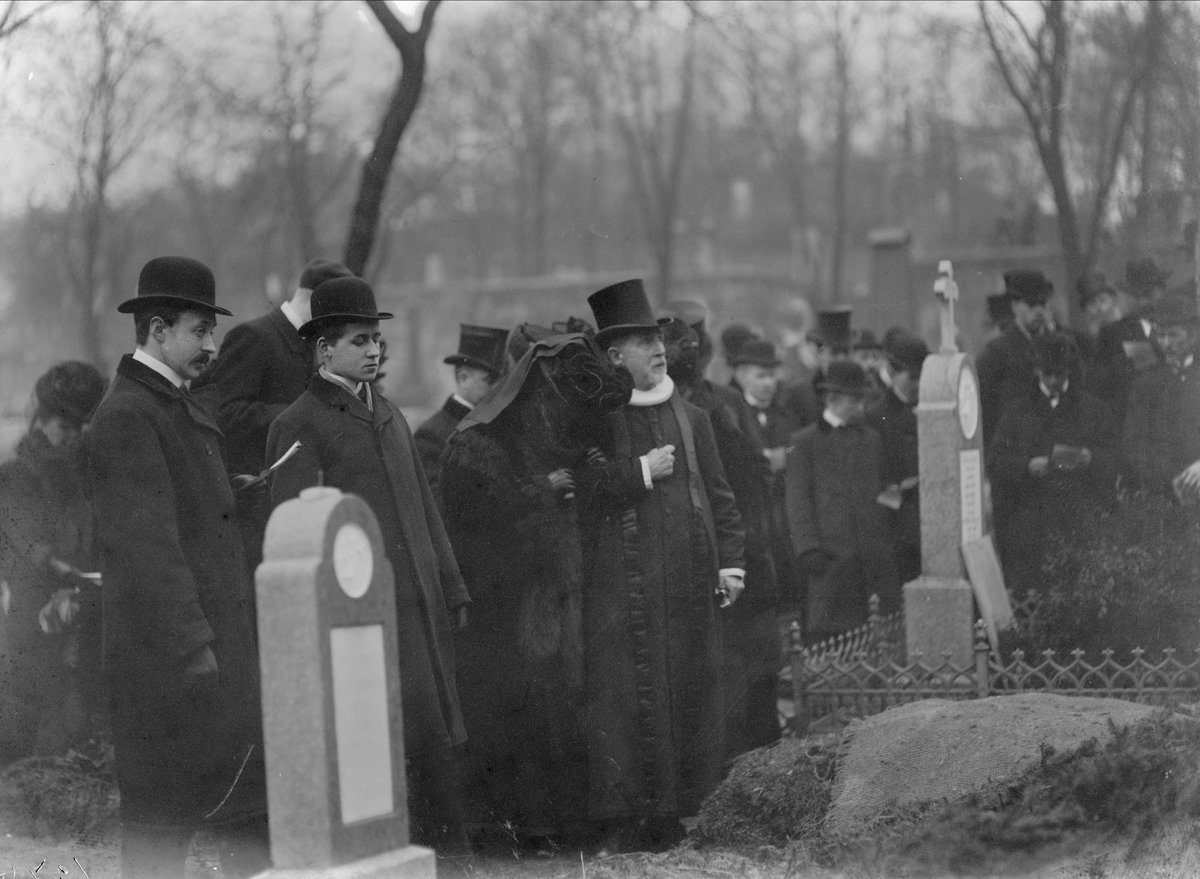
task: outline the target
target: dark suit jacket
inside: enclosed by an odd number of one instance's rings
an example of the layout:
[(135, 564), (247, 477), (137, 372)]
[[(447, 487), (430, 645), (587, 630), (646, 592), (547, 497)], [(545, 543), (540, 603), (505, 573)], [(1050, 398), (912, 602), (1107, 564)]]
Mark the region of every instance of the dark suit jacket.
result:
[(406, 746), (413, 750), (423, 749), (435, 735), (457, 743), (465, 739), (455, 680), (453, 639), (448, 611), (470, 601), (439, 512), (426, 482), (407, 423), (397, 408), (375, 391), (373, 412), (352, 393), (319, 375), (312, 378), (308, 390), (272, 424), (268, 444), (269, 455), (275, 459), (299, 439), (301, 450), (274, 474), (271, 497), (275, 505), (296, 496), (305, 488), (322, 483), (362, 497), (375, 514), (395, 577)]
[(458, 424), (471, 410), (450, 396), (445, 402), (442, 407), (418, 427), (414, 434), (414, 438), (424, 471), (431, 490), (437, 498), (440, 479), (440, 459), (448, 441)]
[[(881, 440), (881, 467), (880, 476), (884, 487), (900, 484), (906, 479), (919, 475), (918, 423), (915, 408), (904, 402), (889, 388), (880, 399), (867, 410), (865, 423), (879, 432)], [(900, 510), (886, 510), (896, 543), (919, 550), (921, 541), (920, 526), (919, 485), (902, 492)]]
[[(113, 385), (95, 415), (89, 438), (89, 467), (103, 586), (104, 643), (123, 813), (154, 823), (198, 821), (222, 800), (250, 746), (261, 739), (258, 661), (251, 629), (251, 590), (234, 515), (235, 503), (223, 457), (223, 438), (210, 411), (194, 395), (178, 390), (154, 371), (127, 355), (120, 363)], [(191, 656), (206, 645), (214, 651), (219, 671), (204, 688), (205, 699), (185, 690), (184, 667)]]
[(1097, 336), (1095, 365), (1089, 378), (1089, 390), (1108, 406), (1120, 426), (1123, 422), (1130, 391), (1136, 373), (1134, 365), (1123, 349), (1126, 342), (1145, 342), (1150, 341), (1138, 316), (1130, 314), (1101, 328)]
[(217, 416), (228, 445), (231, 472), (257, 474), (267, 465), (265, 453), (268, 431), (272, 421), (303, 393), (314, 370), (314, 356), (311, 346), (300, 337), (280, 308), (274, 308), (270, 313), (234, 327), (226, 335), (207, 383), (217, 386), (219, 397)]
[(1135, 377), (1130, 391), (1124, 424), (1124, 450), (1132, 475), (1143, 488), (1171, 493), (1171, 480), (1192, 463), (1200, 459), (1200, 357), (1188, 368), (1179, 373), (1164, 363)]

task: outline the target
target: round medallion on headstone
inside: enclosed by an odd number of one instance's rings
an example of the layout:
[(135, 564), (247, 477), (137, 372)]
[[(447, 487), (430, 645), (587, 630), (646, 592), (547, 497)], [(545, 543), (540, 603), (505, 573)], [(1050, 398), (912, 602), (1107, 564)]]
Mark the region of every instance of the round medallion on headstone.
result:
[(333, 550), (333, 566), (338, 583), (345, 593), (352, 598), (359, 598), (366, 593), (371, 583), (374, 571), (374, 559), (370, 540), (362, 528), (354, 523), (347, 523), (342, 525), (335, 536)]
[(968, 441), (973, 438), (978, 427), (979, 417), (979, 399), (977, 382), (974, 372), (971, 368), (965, 366), (960, 370), (957, 394), (957, 405), (959, 421), (964, 436)]

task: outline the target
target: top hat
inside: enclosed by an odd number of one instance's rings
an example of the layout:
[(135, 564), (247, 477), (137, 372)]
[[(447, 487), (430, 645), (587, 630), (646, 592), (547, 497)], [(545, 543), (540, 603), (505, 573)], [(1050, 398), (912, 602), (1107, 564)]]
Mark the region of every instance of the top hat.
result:
[(851, 325), (852, 307), (847, 305), (823, 309), (817, 312), (816, 326), (810, 335), (813, 341), (822, 346), (840, 349), (848, 349), (852, 343)]
[(874, 350), (882, 350), (884, 346), (880, 342), (875, 335), (870, 329), (863, 329), (854, 334), (854, 341), (851, 347), (855, 350), (865, 351)]
[(1041, 306), (1047, 304), (1053, 293), (1053, 284), (1040, 270), (1016, 269), (1004, 273), (1003, 277), (1006, 289), (1011, 301), (1020, 301), (1032, 306)]
[(312, 319), (298, 329), (299, 336), (306, 339), (312, 339), (317, 331), (334, 322), (370, 322), (393, 318), (392, 313), (378, 312), (373, 290), (366, 281), (356, 277), (341, 277), (325, 281), (314, 290), (311, 301)]
[(298, 286), (308, 290), (314, 290), (323, 282), (337, 278), (354, 276), (352, 272), (342, 264), (334, 261), (318, 258), (309, 261), (302, 271), (299, 281)]
[(902, 331), (892, 335), (885, 349), (885, 354), (894, 372), (920, 372), (925, 360), (929, 355), (930, 351), (924, 340), (906, 331)]
[(1069, 334), (1059, 331), (1039, 335), (1034, 341), (1033, 364), (1035, 368), (1045, 373), (1057, 375), (1071, 375), (1079, 365), (1080, 355), (1076, 342)]
[(1085, 307), (1094, 299), (1103, 294), (1115, 295), (1115, 290), (1109, 282), (1104, 272), (1098, 270), (1094, 270), (1078, 280), (1077, 284), (1080, 306)]
[(152, 259), (143, 266), (139, 276), (136, 297), (119, 304), (117, 310), (121, 313), (134, 313), (143, 309), (167, 305), (179, 306), (213, 312), (232, 317), (232, 312), (215, 305), (215, 281), (212, 271), (203, 263), (187, 257), (169, 256)]
[(1001, 293), (991, 294), (986, 297), (988, 318), (992, 324), (1001, 324), (1013, 318), (1011, 306), (1013, 299), (1007, 290)]
[(1130, 294), (1137, 296), (1141, 296), (1153, 289), (1164, 285), (1170, 274), (1159, 267), (1153, 258), (1149, 257), (1128, 261), (1126, 269), (1126, 279)]
[(506, 347), (509, 335), (509, 330), (465, 324), (460, 324), (460, 338), (457, 352), (444, 358), (443, 362), (455, 366), (467, 366), (485, 370), (494, 375), (499, 375), (504, 371)]
[(1149, 315), (1152, 322), (1160, 328), (1179, 326), (1189, 326), (1200, 322), (1200, 313), (1197, 309), (1197, 302), (1194, 296), (1179, 294), (1169, 294), (1155, 304)]
[(753, 365), (768, 368), (778, 367), (782, 362), (778, 356), (775, 346), (768, 340), (756, 338), (749, 340), (740, 346), (737, 351), (729, 361), (729, 366)]
[(863, 367), (851, 360), (839, 360), (831, 363), (825, 373), (823, 387), (826, 394), (837, 393), (861, 397), (869, 396), (874, 389), (870, 379)]
[(721, 346), (727, 363), (736, 357), (739, 350), (742, 346), (760, 337), (754, 331), (744, 324), (734, 322), (723, 329), (720, 335)]
[(686, 324), (694, 330), (699, 338), (707, 334), (706, 327), (707, 310), (703, 304), (689, 300), (675, 300), (666, 304), (662, 311), (662, 316), (678, 320)]
[(597, 323), (597, 342), (603, 345), (620, 331), (652, 331), (669, 322), (671, 318), (655, 319), (641, 279), (632, 279), (608, 286), (590, 295), (587, 299)]

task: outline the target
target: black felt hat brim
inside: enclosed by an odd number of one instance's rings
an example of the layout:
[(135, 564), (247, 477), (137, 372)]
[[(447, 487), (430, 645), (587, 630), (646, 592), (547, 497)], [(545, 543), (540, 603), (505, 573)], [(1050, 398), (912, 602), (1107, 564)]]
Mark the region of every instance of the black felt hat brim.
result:
[(859, 385), (853, 386), (831, 383), (827, 380), (824, 386), (824, 393), (834, 393), (857, 397), (867, 397), (871, 395), (872, 389), (870, 385)]
[(166, 305), (194, 310), (211, 312), (226, 316), (233, 316), (232, 312), (209, 302), (171, 294), (153, 294), (139, 296), (129, 299), (117, 306), (117, 312), (125, 314), (135, 313), (142, 310)]
[(493, 365), (487, 363), (480, 359), (466, 355), (454, 354), (444, 358), (443, 363), (457, 367), (464, 366), (476, 368), (484, 370), (494, 375), (499, 375), (501, 371)]
[(620, 324), (607, 327), (596, 333), (596, 339), (599, 344), (603, 344), (614, 335), (635, 332), (650, 332), (657, 331), (666, 325), (672, 322), (673, 318), (666, 317), (657, 319), (654, 324)]
[(383, 312), (372, 315), (353, 313), (341, 313), (327, 314), (311, 320), (299, 327), (297, 331), (302, 338), (308, 339), (316, 332), (332, 323), (361, 322), (367, 323), (390, 319), (394, 317), (393, 313)]

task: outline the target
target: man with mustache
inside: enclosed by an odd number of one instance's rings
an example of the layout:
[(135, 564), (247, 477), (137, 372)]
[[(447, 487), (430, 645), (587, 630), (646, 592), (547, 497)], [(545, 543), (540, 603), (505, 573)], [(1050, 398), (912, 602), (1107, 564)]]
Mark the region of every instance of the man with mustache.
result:
[(209, 827), (217, 840), (226, 876), (249, 876), (269, 866), (258, 667), (251, 620), (251, 590), (235, 516), (235, 495), (224, 462), (224, 440), (210, 408), (189, 391), (188, 383), (201, 373), (216, 349), (213, 336), (217, 316), (231, 313), (215, 305), (215, 280), (207, 266), (186, 257), (159, 257), (148, 262), (140, 273), (136, 297), (119, 305), (118, 312), (134, 314), (137, 350), (120, 361), (111, 389), (97, 410), (90, 435), (88, 464), (103, 585), (104, 647), (120, 800), (122, 875), (127, 879), (181, 879), (191, 839), (201, 826)]

